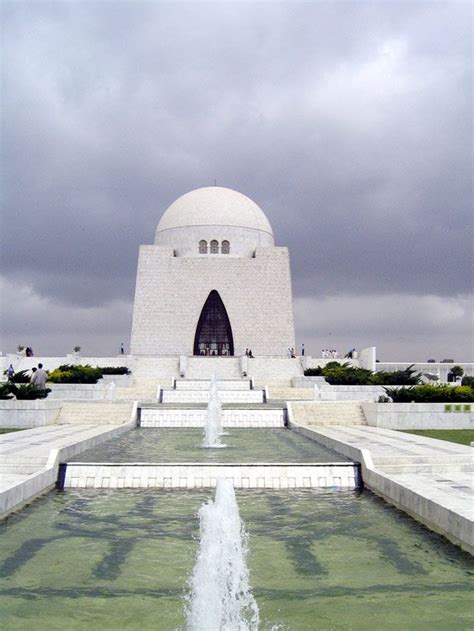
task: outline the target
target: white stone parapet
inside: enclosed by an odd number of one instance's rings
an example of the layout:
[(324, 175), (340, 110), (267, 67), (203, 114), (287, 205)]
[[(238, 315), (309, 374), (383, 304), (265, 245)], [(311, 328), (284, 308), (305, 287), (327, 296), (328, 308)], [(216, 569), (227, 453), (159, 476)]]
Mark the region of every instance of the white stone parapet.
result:
[[(209, 399), (209, 391), (191, 390), (187, 391), (183, 390), (163, 390), (162, 395), (162, 403), (208, 403)], [(219, 396), (221, 403), (263, 403), (264, 399), (262, 390), (220, 390)]]
[[(175, 389), (180, 391), (195, 390), (205, 390), (209, 391), (211, 382), (205, 379), (197, 380), (180, 379), (175, 381)], [(251, 380), (236, 380), (218, 380), (217, 387), (219, 391), (226, 390), (251, 390)]]
[(361, 403), (368, 425), (396, 430), (425, 429), (474, 429), (474, 403)]
[(10, 399), (8, 400), (0, 400), (0, 427), (15, 428), (29, 428), (45, 426), (55, 424), (62, 408), (62, 401), (51, 399), (21, 400)]
[(204, 488), (214, 488), (219, 478), (231, 479), (235, 488), (289, 489), (294, 488), (357, 488), (359, 484), (358, 466), (353, 463), (289, 463), (281, 463), (264, 464), (260, 463), (230, 464), (175, 463), (171, 464), (129, 463), (68, 463), (63, 488), (173, 488), (177, 489)]
[[(207, 417), (207, 409), (161, 409), (141, 408), (140, 426), (148, 428), (203, 428)], [(285, 426), (285, 413), (283, 409), (266, 409), (258, 410), (236, 409), (234, 410), (222, 410), (222, 416), (223, 426), (229, 428), (280, 428)]]

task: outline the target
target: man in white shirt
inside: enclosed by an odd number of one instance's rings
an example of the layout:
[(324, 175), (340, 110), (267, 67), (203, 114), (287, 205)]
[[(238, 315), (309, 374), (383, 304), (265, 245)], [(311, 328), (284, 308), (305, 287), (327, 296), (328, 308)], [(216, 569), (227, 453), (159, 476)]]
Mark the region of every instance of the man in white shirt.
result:
[(48, 376), (46, 372), (43, 368), (43, 364), (39, 362), (38, 369), (34, 373), (31, 378), (30, 382), (34, 384), (41, 389), (45, 389)]

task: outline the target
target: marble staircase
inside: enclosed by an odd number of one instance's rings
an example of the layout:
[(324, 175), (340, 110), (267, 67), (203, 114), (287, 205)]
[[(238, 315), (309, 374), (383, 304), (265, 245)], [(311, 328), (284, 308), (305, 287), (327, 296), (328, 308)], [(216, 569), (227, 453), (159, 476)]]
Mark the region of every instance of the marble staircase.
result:
[(129, 421), (132, 411), (133, 404), (130, 402), (116, 402), (88, 401), (84, 402), (74, 401), (64, 401), (58, 417), (57, 423), (61, 425), (66, 424), (95, 425), (105, 425), (109, 424), (118, 425)]
[(291, 414), (295, 422), (310, 426), (329, 426), (334, 425), (353, 426), (368, 425), (360, 403), (356, 401), (333, 402), (321, 401), (296, 401), (289, 403), (291, 410)]

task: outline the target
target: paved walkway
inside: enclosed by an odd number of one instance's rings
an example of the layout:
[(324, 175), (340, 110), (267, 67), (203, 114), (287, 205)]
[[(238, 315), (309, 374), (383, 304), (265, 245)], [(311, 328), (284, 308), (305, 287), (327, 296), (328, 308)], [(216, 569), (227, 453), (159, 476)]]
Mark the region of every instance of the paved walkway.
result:
[(54, 425), (0, 435), (0, 518), (4, 517), (47, 490), (53, 487), (57, 478), (57, 471), (60, 458), (67, 458), (81, 451), (92, 447), (130, 428), (130, 424), (91, 426), (92, 425)]
[(314, 432), (318, 440), (349, 457), (361, 462), (364, 482), (368, 488), (470, 552), (474, 554), (474, 449), (463, 445), (385, 429), (365, 426), (355, 427), (332, 426), (328, 427), (311, 426), (303, 429), (307, 432)]

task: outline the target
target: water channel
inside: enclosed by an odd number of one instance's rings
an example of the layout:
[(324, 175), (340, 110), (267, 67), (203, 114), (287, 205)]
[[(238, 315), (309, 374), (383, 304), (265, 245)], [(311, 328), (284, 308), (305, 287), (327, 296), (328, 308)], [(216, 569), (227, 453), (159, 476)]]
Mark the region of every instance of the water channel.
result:
[[(474, 570), (471, 557), (366, 491), (307, 490), (287, 492), (237, 490), (237, 502), (248, 534), (250, 585), (260, 611), (260, 630), (301, 631), (328, 629), (378, 629), (457, 630), (474, 628), (474, 619), (471, 596)], [(199, 530), (198, 512), (203, 503), (214, 496), (214, 491), (165, 490), (70, 490), (64, 493), (52, 492), (0, 524), (0, 605), (4, 629), (137, 630), (171, 631), (186, 628), (185, 606), (188, 584), (196, 560)]]

